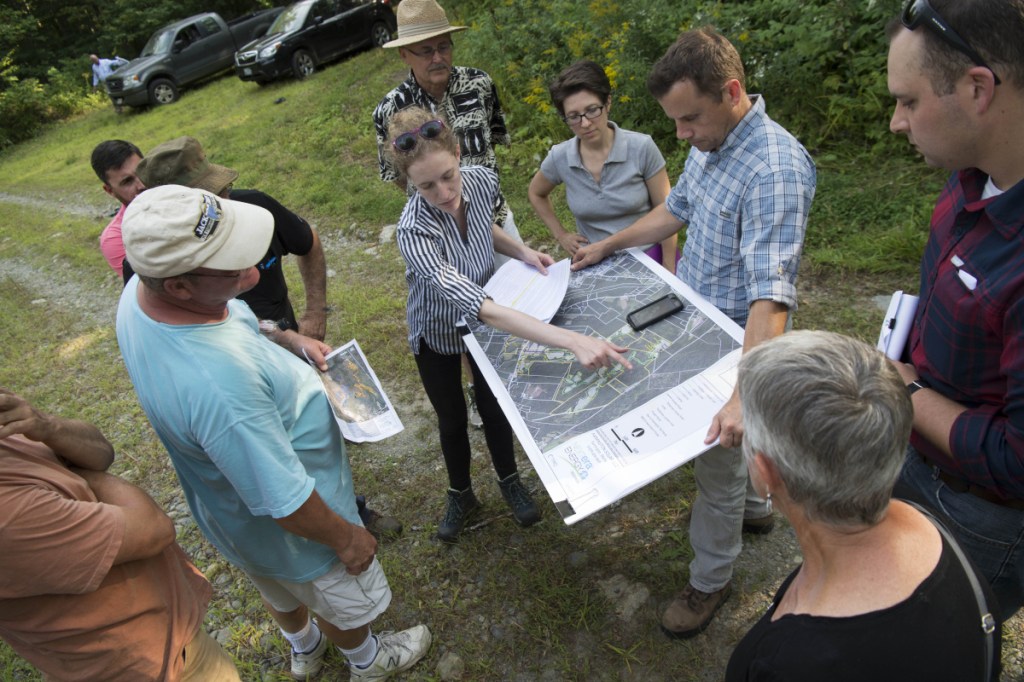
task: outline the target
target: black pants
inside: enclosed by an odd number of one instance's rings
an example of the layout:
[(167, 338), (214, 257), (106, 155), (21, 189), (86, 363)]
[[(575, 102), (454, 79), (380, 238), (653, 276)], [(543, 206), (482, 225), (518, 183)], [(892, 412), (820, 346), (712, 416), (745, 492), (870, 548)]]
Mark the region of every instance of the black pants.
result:
[[(471, 452), (468, 434), (467, 408), (463, 391), (462, 380), (461, 356), (436, 353), (422, 339), (415, 359), (424, 388), (437, 416), (441, 449), (445, 460), (450, 488), (461, 491), (471, 486), (470, 468)], [(483, 421), (485, 437), (494, 467), (500, 480), (517, 471), (513, 445), (512, 430), (497, 401), (472, 358), (470, 357), (478, 411)]]

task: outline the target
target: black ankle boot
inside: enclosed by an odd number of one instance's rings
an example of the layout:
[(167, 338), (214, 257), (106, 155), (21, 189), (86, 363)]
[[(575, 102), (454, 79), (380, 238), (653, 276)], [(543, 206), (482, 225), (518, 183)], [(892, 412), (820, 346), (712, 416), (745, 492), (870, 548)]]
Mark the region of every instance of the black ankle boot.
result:
[(444, 542), (453, 543), (458, 542), (458, 537), (468, 521), (474, 516), (481, 506), (470, 487), (462, 491), (448, 490), (445, 514), (438, 527), (437, 537)]
[(518, 472), (498, 481), (501, 492), (505, 500), (512, 511), (516, 522), (523, 527), (528, 527), (540, 521), (541, 514), (530, 493), (521, 481)]

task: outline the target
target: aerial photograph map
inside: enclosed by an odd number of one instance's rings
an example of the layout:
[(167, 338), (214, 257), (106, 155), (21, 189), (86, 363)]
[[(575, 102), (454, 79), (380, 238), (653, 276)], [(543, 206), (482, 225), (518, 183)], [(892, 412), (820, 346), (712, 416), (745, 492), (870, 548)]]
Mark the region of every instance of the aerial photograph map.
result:
[(565, 298), (551, 324), (589, 335), (599, 336), (630, 349), (628, 357), (634, 368), (628, 371), (619, 365), (594, 372), (581, 367), (571, 352), (526, 341), (474, 321), (469, 323), (475, 339), (491, 362), (539, 450), (545, 453), (573, 438), (603, 426), (700, 374), (731, 352), (741, 347), (741, 343), (689, 301), (683, 310), (636, 333), (625, 321), (628, 312), (675, 290), (652, 262), (648, 265), (630, 252), (622, 252), (586, 269), (572, 273)]

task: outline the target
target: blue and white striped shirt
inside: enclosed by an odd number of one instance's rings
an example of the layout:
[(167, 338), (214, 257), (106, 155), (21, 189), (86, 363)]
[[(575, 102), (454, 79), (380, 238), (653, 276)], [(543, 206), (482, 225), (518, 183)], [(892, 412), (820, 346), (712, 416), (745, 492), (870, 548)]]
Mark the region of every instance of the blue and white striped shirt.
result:
[(665, 202), (670, 214), (689, 225), (677, 276), (743, 327), (752, 301), (773, 299), (795, 310), (797, 305), (795, 284), (809, 211), (816, 187), (815, 164), (805, 149), (791, 134), (767, 116), (763, 98), (752, 95), (753, 105), (717, 150), (707, 153), (691, 149), (683, 173)]
[(463, 316), (477, 318), (483, 301), (487, 296), (482, 287), (494, 272), (494, 249), (491, 228), (494, 223), (494, 206), (500, 193), (497, 174), (493, 170), (480, 166), (467, 166), (460, 169), (462, 184), (462, 200), (466, 206), (467, 234), (464, 242), (454, 218), (443, 210), (433, 207), (418, 192), (410, 198), (399, 220), (396, 235), (397, 244), (406, 262), (406, 278), (409, 288), (407, 308), (408, 340), (414, 353), (418, 352), (420, 339), (424, 339), (431, 349), (442, 354), (458, 354), (466, 351), (456, 326)]

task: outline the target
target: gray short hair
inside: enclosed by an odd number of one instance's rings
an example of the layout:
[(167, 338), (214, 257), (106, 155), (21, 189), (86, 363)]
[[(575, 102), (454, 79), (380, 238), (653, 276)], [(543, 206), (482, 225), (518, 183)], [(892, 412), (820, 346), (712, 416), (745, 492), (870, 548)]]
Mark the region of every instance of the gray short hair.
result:
[(830, 332), (797, 330), (763, 343), (743, 356), (739, 368), (739, 390), (744, 422), (743, 450), (748, 462), (760, 451), (775, 464), (791, 499), (802, 507), (810, 520), (846, 527), (874, 525), (882, 519), (901, 468), (911, 428), (913, 412), (909, 396), (897, 371), (881, 353), (861, 341)]

